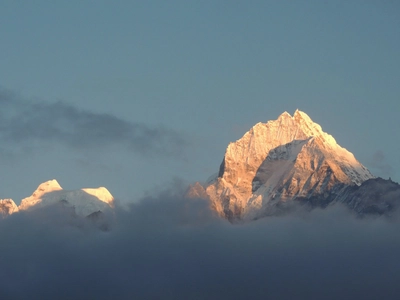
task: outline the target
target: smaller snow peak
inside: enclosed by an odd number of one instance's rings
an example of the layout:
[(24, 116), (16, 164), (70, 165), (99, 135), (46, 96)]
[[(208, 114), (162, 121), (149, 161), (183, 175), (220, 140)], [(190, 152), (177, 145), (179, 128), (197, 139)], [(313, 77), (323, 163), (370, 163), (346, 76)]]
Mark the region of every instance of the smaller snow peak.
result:
[(114, 198), (107, 188), (103, 187), (100, 187), (96, 188), (86, 188), (80, 189), (90, 195), (94, 196), (99, 199), (99, 200), (111, 205), (113, 203), (114, 199)]
[(47, 181), (39, 185), (35, 192), (31, 195), (34, 197), (39, 197), (46, 193), (59, 190), (62, 190), (62, 188), (57, 181), (58, 180), (53, 179), (48, 181)]
[(49, 205), (62, 204), (63, 206), (72, 208), (77, 215), (86, 216), (97, 211), (102, 211), (110, 208), (114, 208), (114, 198), (111, 194), (105, 187), (93, 188), (88, 188), (76, 190), (63, 190), (56, 180), (51, 180), (41, 184), (35, 192), (29, 197), (22, 200), (18, 210), (26, 210), (44, 207)]
[(51, 179), (53, 180), (49, 180), (40, 184), (38, 188), (49, 189), (62, 189), (57, 180), (55, 179)]
[(46, 182), (50, 185), (49, 186), (61, 188), (62, 189), (60, 185), (56, 179), (53, 179)]
[(57, 180), (53, 179), (48, 181), (47, 181), (40, 184), (36, 190), (34, 191), (32, 195), (21, 200), (19, 207), (20, 210), (25, 210), (29, 208), (42, 202), (42, 198), (47, 194), (53, 192), (62, 190), (62, 188), (57, 181)]

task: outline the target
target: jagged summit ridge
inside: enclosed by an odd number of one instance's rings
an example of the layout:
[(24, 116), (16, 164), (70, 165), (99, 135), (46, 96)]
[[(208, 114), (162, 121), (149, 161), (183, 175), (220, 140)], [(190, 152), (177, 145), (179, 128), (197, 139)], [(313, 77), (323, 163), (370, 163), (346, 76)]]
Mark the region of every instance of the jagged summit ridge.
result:
[(319, 124), (313, 122), (306, 113), (296, 110), (293, 116), (286, 112), (282, 113), (276, 120), (256, 124), (238, 140), (229, 144), (226, 150), (217, 178), (205, 186), (205, 191), (211, 201), (214, 208), (222, 215), (229, 218), (255, 218), (268, 212), (276, 203), (302, 197), (310, 197), (324, 193), (341, 185), (359, 185), (367, 179), (373, 178), (372, 174), (360, 163), (355, 159), (354, 155), (337, 144), (336, 140), (330, 135), (324, 132)]

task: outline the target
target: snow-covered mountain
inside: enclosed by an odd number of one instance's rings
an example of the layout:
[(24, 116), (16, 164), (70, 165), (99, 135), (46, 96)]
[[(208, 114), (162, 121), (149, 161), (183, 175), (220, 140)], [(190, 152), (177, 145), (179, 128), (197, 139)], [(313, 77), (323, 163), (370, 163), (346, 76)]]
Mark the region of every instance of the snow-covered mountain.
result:
[[(333, 137), (322, 130), (321, 126), (313, 122), (308, 115), (296, 109), (293, 116), (284, 111), (276, 120), (256, 124), (238, 140), (228, 145), (217, 175), (209, 179), (206, 184), (195, 183), (187, 192), (187, 196), (194, 198), (203, 198), (209, 200), (213, 209), (221, 216), (233, 222), (251, 220), (271, 215), (277, 215), (288, 212), (294, 204), (302, 204), (309, 208), (324, 207), (337, 202), (343, 203), (360, 215), (368, 213), (385, 214), (392, 212), (400, 201), (400, 185), (389, 180), (374, 177), (350, 152), (338, 145)], [(114, 199), (110, 192), (104, 187), (73, 190), (64, 190), (55, 179), (41, 183), (32, 195), (23, 199), (18, 208), (12, 199), (0, 200), (0, 217), (21, 211), (27, 211), (58, 204), (74, 215), (85, 217), (103, 228), (109, 228), (103, 212), (114, 207)]]
[(338, 197), (350, 186), (359, 186), (365, 181), (374, 177), (350, 152), (338, 145), (332, 136), (322, 131), (321, 126), (313, 122), (308, 115), (303, 112), (296, 110), (293, 116), (286, 112), (280, 115), (277, 120), (256, 124), (238, 140), (228, 145), (217, 177), (203, 186), (196, 184), (187, 192), (191, 196), (206, 196), (211, 202), (212, 207), (222, 216), (232, 221), (239, 220), (249, 220), (278, 213), (295, 200), (311, 200), (314, 206), (325, 206)]
[[(110, 192), (105, 187), (93, 188), (85, 188), (77, 190), (63, 190), (57, 181), (53, 179), (40, 184), (30, 197), (24, 198), (19, 206), (16, 210), (9, 210), (9, 214), (19, 211), (26, 211), (54, 204), (61, 203), (65, 206), (73, 208), (76, 214), (82, 216), (87, 216), (100, 211), (104, 211), (114, 206), (114, 199)], [(16, 204), (11, 200), (14, 205)], [(1, 202), (0, 204), (0, 210), (1, 208)]]

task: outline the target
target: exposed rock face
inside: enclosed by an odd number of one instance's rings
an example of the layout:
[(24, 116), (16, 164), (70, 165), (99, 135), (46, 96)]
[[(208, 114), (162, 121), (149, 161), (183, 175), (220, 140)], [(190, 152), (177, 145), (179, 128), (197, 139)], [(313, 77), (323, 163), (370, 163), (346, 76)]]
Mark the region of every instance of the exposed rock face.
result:
[(298, 198), (310, 198), (318, 196), (322, 199), (332, 191), (338, 193), (348, 185), (359, 185), (366, 180), (374, 177), (361, 163), (356, 160), (353, 154), (338, 145), (333, 137), (326, 133), (303, 112), (296, 110), (293, 117), (285, 111), (277, 120), (257, 124), (252, 128), (240, 139), (228, 145), (218, 176), (215, 180), (205, 186), (204, 190), (195, 185), (189, 193), (206, 194), (211, 201), (212, 206), (220, 215), (232, 221), (241, 219), (248, 220), (276, 213), (277, 207), (284, 202)]
[(0, 217), (10, 215), (16, 212), (18, 212), (18, 208), (17, 206), (12, 199), (0, 199)]
[(73, 190), (69, 191), (63, 190), (56, 180), (51, 180), (40, 184), (39, 186), (32, 195), (22, 200), (19, 209), (22, 210), (26, 210), (62, 202), (64, 206), (70, 206), (74, 208), (77, 215), (87, 216), (95, 212), (102, 211), (114, 207), (114, 199), (110, 192), (105, 187), (93, 188), (88, 188), (77, 190)]

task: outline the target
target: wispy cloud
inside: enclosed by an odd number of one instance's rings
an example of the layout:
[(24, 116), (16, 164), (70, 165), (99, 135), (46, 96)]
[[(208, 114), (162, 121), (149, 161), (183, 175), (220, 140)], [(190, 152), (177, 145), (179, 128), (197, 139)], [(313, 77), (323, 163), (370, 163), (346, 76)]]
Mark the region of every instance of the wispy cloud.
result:
[(81, 109), (63, 102), (50, 103), (37, 101), (33, 102), (23, 99), (8, 91), (0, 90), (0, 138), (2, 142), (22, 147), (36, 143), (60, 143), (76, 149), (84, 149), (89, 150), (105, 148), (112, 146), (120, 145), (131, 151), (141, 155), (160, 155), (177, 156), (181, 155), (188, 144), (187, 140), (182, 134), (170, 129), (159, 127), (153, 127), (140, 123), (131, 122), (107, 113), (100, 114)]

